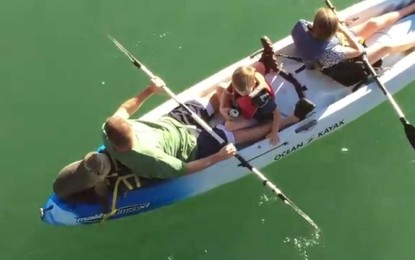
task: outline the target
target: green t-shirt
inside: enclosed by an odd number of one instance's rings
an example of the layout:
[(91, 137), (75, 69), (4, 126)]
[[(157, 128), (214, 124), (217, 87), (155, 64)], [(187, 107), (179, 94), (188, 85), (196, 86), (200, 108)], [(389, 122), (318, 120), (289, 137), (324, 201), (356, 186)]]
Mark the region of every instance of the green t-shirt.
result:
[(150, 178), (171, 178), (180, 176), (185, 173), (185, 163), (194, 159), (197, 147), (196, 139), (183, 124), (169, 117), (162, 117), (155, 122), (151, 122), (136, 120), (127, 120), (132, 124), (138, 141), (131, 151), (125, 152), (119, 152), (114, 149), (110, 143), (104, 132), (103, 137), (104, 144), (107, 150), (112, 157), (120, 162), (130, 169), (139, 176)]

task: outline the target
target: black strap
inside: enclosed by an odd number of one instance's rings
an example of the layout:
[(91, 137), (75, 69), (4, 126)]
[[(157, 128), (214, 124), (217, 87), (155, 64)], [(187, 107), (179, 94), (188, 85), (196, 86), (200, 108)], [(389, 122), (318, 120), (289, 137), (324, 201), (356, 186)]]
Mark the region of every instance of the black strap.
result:
[(307, 89), (305, 86), (301, 85), (295, 77), (290, 73), (288, 73), (279, 68), (279, 73), (284, 79), (288, 81), (294, 86), (296, 91), (299, 98), (300, 99), (305, 98), (304, 90), (305, 92)]
[(274, 71), (275, 73), (279, 73), (281, 76), (282, 77), (289, 82), (294, 86), (299, 99), (301, 99), (305, 98), (304, 90), (305, 92), (307, 89), (305, 86), (301, 85), (295, 77), (290, 73), (288, 73), (281, 68), (277, 62), (275, 58), (274, 61), (271, 65), (273, 66), (270, 69)]
[(296, 61), (300, 63), (303, 63), (303, 59), (299, 57), (296, 57), (283, 54), (279, 53), (275, 53), (276, 56), (281, 57), (288, 59), (290, 59)]
[(305, 65), (303, 65), (296, 70), (295, 71), (296, 75), (297, 74), (301, 72), (307, 68), (307, 66)]

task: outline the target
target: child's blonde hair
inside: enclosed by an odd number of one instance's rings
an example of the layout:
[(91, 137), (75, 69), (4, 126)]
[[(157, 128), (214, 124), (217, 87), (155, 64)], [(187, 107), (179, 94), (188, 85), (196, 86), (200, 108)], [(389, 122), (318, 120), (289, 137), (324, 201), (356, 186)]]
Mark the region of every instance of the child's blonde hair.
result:
[(235, 88), (239, 91), (242, 92), (247, 92), (245, 91), (251, 92), (253, 88), (255, 85), (255, 72), (256, 72), (255, 68), (254, 68), (250, 66), (241, 66), (235, 70), (232, 76), (232, 83)]

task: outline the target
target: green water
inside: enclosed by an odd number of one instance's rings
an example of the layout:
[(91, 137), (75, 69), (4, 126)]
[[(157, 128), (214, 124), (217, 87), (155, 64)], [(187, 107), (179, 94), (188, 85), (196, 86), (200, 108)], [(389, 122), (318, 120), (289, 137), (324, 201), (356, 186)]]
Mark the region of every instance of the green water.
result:
[[(148, 79), (134, 68), (114, 47), (105, 34), (111, 34), (144, 61), (149, 68), (160, 76), (177, 92), (258, 49), (260, 36), (268, 35), (275, 40), (287, 35), (296, 20), (303, 17), (310, 18), (322, 0), (258, 1), (181, 0), (171, 1), (73, 1), (51, 0), (23, 1), (5, 1), (0, 9), (0, 108), (2, 121), (0, 128), (2, 179), (0, 186), (0, 259), (176, 259), (377, 259), (413, 259), (414, 205), (415, 159), (392, 109), (385, 103), (346, 127), (277, 163), (263, 169), (264, 173), (320, 225), (323, 231), (319, 240), (308, 225), (291, 210), (263, 189), (255, 176), (250, 176), (179, 204), (146, 214), (100, 225), (79, 228), (53, 227), (40, 223), (38, 210), (50, 193), (52, 180), (62, 166), (79, 158), (98, 144), (101, 123), (126, 99), (132, 96), (147, 84)], [(415, 95), (414, 84), (395, 96), (409, 119), (415, 120), (415, 111), (411, 97)], [(147, 103), (138, 115), (157, 105), (164, 97), (155, 97)], [(355, 1), (337, 0), (338, 7), (342, 8)]]

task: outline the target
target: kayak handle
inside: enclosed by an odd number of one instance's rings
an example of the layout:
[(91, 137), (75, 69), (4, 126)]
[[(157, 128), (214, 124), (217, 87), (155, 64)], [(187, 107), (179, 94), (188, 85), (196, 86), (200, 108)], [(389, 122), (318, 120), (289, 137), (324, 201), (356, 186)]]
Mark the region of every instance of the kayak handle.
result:
[(315, 120), (312, 120), (308, 122), (303, 125), (299, 126), (296, 130), (295, 128), (295, 133), (297, 133), (297, 134), (301, 132), (303, 132), (309, 130), (316, 125), (317, 125), (317, 120), (313, 119)]

